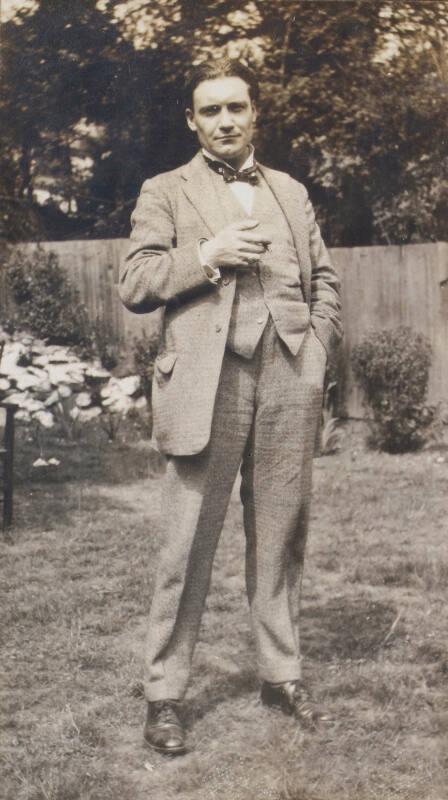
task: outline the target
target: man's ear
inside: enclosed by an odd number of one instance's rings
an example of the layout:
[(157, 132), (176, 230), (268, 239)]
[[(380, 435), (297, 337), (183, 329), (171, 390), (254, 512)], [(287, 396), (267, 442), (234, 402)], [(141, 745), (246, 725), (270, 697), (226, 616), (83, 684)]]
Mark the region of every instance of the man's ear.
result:
[(196, 123), (195, 125), (193, 112), (191, 109), (187, 108), (185, 112), (187, 123), (188, 126), (190, 130), (195, 131), (197, 130)]
[(258, 114), (256, 105), (255, 104), (252, 100), (251, 102), (253, 114), (253, 121), (256, 122)]

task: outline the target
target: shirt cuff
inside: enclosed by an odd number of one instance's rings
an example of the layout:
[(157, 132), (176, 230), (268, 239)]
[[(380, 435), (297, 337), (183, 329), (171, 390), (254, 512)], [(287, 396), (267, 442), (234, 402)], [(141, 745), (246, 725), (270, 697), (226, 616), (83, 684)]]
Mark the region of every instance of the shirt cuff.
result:
[(201, 247), (202, 243), (208, 241), (207, 239), (203, 238), (199, 240), (198, 247), (198, 253), (200, 262), (203, 269), (208, 280), (216, 286), (221, 280), (221, 273), (219, 267), (214, 268), (207, 264), (203, 256)]

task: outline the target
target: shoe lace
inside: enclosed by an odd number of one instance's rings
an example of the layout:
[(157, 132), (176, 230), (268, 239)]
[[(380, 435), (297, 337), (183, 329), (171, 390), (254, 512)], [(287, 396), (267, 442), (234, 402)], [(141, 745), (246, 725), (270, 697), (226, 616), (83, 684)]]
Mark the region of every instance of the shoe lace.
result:
[(302, 685), (297, 685), (294, 693), (297, 711), (301, 717), (310, 721), (325, 720), (329, 720), (329, 715), (323, 707), (312, 699), (309, 692)]
[(157, 701), (154, 705), (154, 711), (158, 723), (179, 725), (179, 719), (177, 714), (175, 701)]

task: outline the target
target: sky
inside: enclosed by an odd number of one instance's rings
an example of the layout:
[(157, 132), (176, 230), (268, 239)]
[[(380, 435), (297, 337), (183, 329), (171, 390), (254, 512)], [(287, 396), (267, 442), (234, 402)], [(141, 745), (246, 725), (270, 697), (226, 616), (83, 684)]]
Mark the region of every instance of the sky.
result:
[(0, 20), (5, 21), (10, 18), (14, 14), (17, 9), (29, 7), (32, 3), (32, 0), (0, 0)]

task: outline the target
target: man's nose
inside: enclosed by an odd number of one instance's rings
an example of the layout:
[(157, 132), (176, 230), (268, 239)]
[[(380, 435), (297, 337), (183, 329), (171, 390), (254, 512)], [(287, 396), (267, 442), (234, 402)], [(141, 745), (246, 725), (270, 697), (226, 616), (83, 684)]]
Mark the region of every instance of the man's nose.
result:
[(234, 122), (231, 114), (225, 109), (222, 109), (219, 121), (219, 125), (220, 129), (225, 130), (230, 130), (234, 127)]

